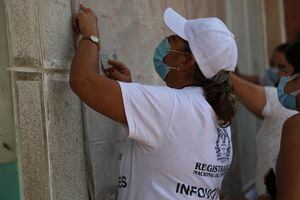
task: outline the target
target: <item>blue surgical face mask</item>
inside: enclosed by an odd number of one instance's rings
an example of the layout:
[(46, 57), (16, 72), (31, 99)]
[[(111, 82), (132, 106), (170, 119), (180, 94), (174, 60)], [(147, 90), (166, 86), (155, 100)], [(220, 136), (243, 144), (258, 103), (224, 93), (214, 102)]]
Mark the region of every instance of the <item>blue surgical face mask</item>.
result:
[(275, 84), (274, 85), (278, 83), (279, 79), (277, 72), (278, 74), (278, 70), (277, 70), (273, 67), (269, 67), (267, 70), (267, 72), (271, 81)]
[(287, 83), (292, 80), (299, 76), (300, 74), (296, 74), (296, 75), (289, 77), (282, 77), (280, 80), (279, 84), (277, 88), (277, 92), (280, 103), (286, 108), (288, 109), (295, 110), (297, 109), (296, 101), (296, 97), (299, 93), (300, 95), (300, 89), (288, 94), (284, 90)]
[(167, 75), (170, 70), (169, 66), (164, 63), (163, 60), (166, 55), (167, 55), (171, 48), (167, 38), (166, 38), (162, 40), (157, 47), (154, 53), (153, 60), (153, 61), (155, 68), (156, 71), (164, 81)]
[(164, 80), (171, 69), (176, 70), (181, 70), (178, 68), (169, 66), (163, 62), (163, 60), (168, 53), (171, 52), (179, 53), (184, 54), (191, 54), (190, 52), (186, 52), (182, 51), (172, 50), (168, 41), (168, 38), (165, 38), (160, 42), (155, 50), (153, 58), (153, 61), (155, 68), (156, 71), (163, 80)]

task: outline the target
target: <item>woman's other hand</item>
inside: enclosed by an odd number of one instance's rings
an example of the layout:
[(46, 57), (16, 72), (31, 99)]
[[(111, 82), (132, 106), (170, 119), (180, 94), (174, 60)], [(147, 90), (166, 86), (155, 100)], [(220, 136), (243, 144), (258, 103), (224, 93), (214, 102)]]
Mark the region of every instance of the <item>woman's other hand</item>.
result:
[(109, 60), (108, 63), (108, 64), (112, 65), (111, 67), (107, 68), (105, 72), (106, 72), (107, 76), (112, 79), (124, 82), (132, 82), (131, 73), (128, 67), (124, 64), (118, 61), (113, 60)]
[(87, 37), (93, 35), (99, 37), (98, 23), (98, 19), (96, 15), (92, 10), (92, 9), (86, 7), (81, 4), (80, 3), (80, 8), (83, 12), (78, 13), (75, 15), (74, 15), (72, 20), (73, 28), (76, 32), (77, 34), (81, 34), (82, 36)]

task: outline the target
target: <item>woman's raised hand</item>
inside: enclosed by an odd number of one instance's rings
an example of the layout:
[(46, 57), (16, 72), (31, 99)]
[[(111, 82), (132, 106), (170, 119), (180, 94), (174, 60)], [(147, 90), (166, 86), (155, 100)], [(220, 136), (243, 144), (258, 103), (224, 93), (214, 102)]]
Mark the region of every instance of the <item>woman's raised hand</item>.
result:
[(105, 72), (106, 72), (107, 76), (112, 79), (124, 82), (132, 82), (131, 73), (128, 67), (124, 64), (118, 61), (113, 60), (109, 60), (108, 63), (109, 65), (110, 63), (111, 67), (107, 68)]
[(85, 37), (93, 35), (99, 37), (98, 23), (98, 19), (96, 15), (92, 10), (92, 9), (86, 7), (81, 4), (80, 5), (80, 9), (84, 12), (77, 13), (77, 14), (73, 16), (72, 21), (74, 32), (75, 30), (77, 34), (81, 34)]

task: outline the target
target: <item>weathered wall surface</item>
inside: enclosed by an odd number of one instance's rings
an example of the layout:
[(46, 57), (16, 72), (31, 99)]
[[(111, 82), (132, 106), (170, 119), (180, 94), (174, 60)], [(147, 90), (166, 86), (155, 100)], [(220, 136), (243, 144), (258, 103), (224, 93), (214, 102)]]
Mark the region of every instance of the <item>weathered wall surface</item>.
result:
[[(80, 99), (71, 92), (68, 83), (68, 76), (71, 59), (75, 50), (71, 22), (72, 8), (78, 8), (79, 0), (4, 0), (8, 37), (9, 58), (7, 62), (8, 71), (0, 65), (1, 84), (5, 85), (4, 92), (8, 96), (0, 96), (11, 104), (3, 106), (11, 116), (10, 128), (14, 126), (12, 105), (14, 105), (14, 117), (16, 126), (17, 150), (14, 143), (15, 136), (9, 138), (12, 147), (16, 150), (19, 163), (23, 197), (26, 200), (44, 199), (55, 200), (76, 200), (89, 199), (89, 193), (96, 199), (115, 199), (118, 184), (119, 152), (124, 140), (125, 128), (93, 111), (89, 107), (82, 105)], [(152, 62), (153, 50), (163, 37), (171, 33), (163, 23), (162, 17), (164, 9), (170, 6), (188, 18), (216, 16), (224, 20), (235, 34), (239, 50), (239, 63), (241, 71), (248, 73), (260, 73), (265, 68), (267, 51), (266, 40), (268, 36), (265, 29), (264, 8), (260, 0), (185, 0), (161, 0), (157, 1), (145, 0), (82, 0), (81, 2), (95, 11), (99, 18), (102, 47), (103, 51), (116, 50), (119, 60), (129, 66), (132, 71), (134, 81), (150, 84), (163, 84), (154, 70)], [(237, 145), (231, 175), (225, 182), (226, 190), (237, 197), (253, 183), (255, 160), (254, 156), (256, 124), (255, 118), (244, 110), (240, 108), (234, 129), (235, 134), (234, 139)], [(8, 118), (0, 113), (0, 122), (9, 128)], [(4, 159), (15, 159), (16, 153)], [(0, 142), (4, 137), (1, 131)], [(92, 176), (88, 178), (89, 170)], [(4, 73), (6, 77), (2, 79)]]
[[(267, 41), (268, 56), (268, 60), (270, 59), (275, 48), (279, 45), (285, 42), (286, 42), (286, 34), (285, 30), (286, 26), (285, 22), (289, 22), (291, 20), (285, 20), (285, 15), (284, 6), (288, 1), (284, 0), (264, 0), (265, 17), (266, 31), (267, 38), (266, 43)], [(299, 6), (294, 6), (293, 4), (293, 8), (296, 8), (296, 13), (298, 13), (298, 10)]]
[(5, 17), (4, 10), (4, 5), (3, 1), (0, 1), (0, 67), (0, 199), (16, 200), (20, 198), (18, 167), (16, 147), (16, 138), (14, 122), (13, 107), (13, 101), (11, 89), (10, 73), (6, 69), (9, 63), (8, 54), (7, 33)]
[(14, 124), (13, 105), (13, 101), (11, 87), (10, 73), (7, 70), (8, 65), (9, 61), (8, 52), (7, 35), (6, 30), (7, 32), (4, 10), (4, 5), (2, 1), (0, 1), (0, 28), (1, 26), (0, 33), (0, 95), (0, 128), (1, 126), (0, 133), (0, 163), (10, 162), (16, 160), (16, 152), (15, 129)]
[[(267, 66), (267, 51), (265, 17), (265, 11), (263, 5), (263, 1), (259, 0), (226, 0), (226, 21), (232, 31), (235, 35), (239, 52), (238, 69), (245, 74), (254, 74), (261, 75), (264, 70)], [(240, 104), (232, 128), (234, 134), (233, 138), (235, 146), (233, 163), (229, 175), (225, 181), (224, 187), (226, 191), (228, 191), (232, 199), (239, 199), (241, 194), (253, 187), (255, 182), (256, 158), (256, 132), (259, 127), (259, 123), (253, 114), (252, 114), (241, 105)]]
[(8, 32), (9, 56), (9, 70), (12, 74), (12, 86), (16, 111), (15, 118), (18, 130), (17, 134), (20, 168), (23, 196), (24, 200), (45, 199), (63, 199), (77, 200), (88, 199), (87, 172), (84, 151), (84, 133), (80, 101), (71, 91), (68, 84), (68, 71), (74, 50), (74, 43), (71, 25), (71, 2), (66, 0), (6, 0), (5, 5)]

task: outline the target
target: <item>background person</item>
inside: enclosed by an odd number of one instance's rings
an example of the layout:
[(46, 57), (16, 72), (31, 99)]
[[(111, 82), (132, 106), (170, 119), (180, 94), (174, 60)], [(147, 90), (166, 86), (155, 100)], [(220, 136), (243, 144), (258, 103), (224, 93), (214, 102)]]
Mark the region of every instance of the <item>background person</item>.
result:
[(252, 75), (248, 75), (241, 73), (237, 70), (236, 70), (235, 74), (239, 76), (241, 78), (252, 83), (263, 86), (274, 86), (276, 87), (279, 81), (279, 77), (283, 75), (289, 74), (292, 69), (288, 66), (286, 66), (286, 61), (284, 53), (285, 53), (289, 46), (289, 44), (288, 43), (284, 43), (275, 48), (275, 49), (272, 54), (269, 64), (268, 68), (266, 69), (265, 70), (262, 76)]
[[(255, 189), (251, 189), (245, 196), (253, 196), (253, 191), (261, 196), (265, 193), (267, 189), (271, 196), (275, 193), (275, 178), (271, 175), (275, 172), (270, 168), (272, 165), (272, 161), (277, 157), (280, 145), (281, 131), (283, 123), (288, 117), (295, 113), (295, 112), (285, 109), (281, 106), (277, 98), (277, 93), (274, 86), (277, 86), (281, 77), (289, 75), (293, 69), (288, 64), (284, 55), (290, 44), (284, 43), (275, 48), (275, 49), (270, 60), (270, 66), (265, 70), (264, 75), (260, 78), (257, 76), (246, 75), (236, 72), (234, 73), (240, 78), (235, 78), (237, 76), (232, 76), (235, 80), (236, 84), (234, 85), (236, 94), (241, 102), (243, 104), (255, 115), (263, 120), (257, 133), (255, 133), (256, 139), (256, 151), (257, 163), (256, 168)], [(253, 94), (258, 94), (257, 98), (253, 98)]]
[[(299, 169), (300, 161), (300, 148), (299, 144), (300, 140), (300, 114), (296, 114), (285, 121), (282, 131), (282, 138), (281, 142), (280, 151), (278, 158), (276, 174), (277, 198), (279, 200), (283, 200), (287, 199), (292, 200), (296, 200), (300, 199), (300, 167)], [(278, 86), (278, 96), (279, 100), (283, 106), (287, 108), (292, 109), (299, 111), (300, 109), (300, 42), (296, 42), (289, 48), (285, 54), (288, 62), (293, 70), (291, 74), (286, 77), (282, 77)]]
[(239, 100), (247, 109), (258, 117), (263, 119), (260, 127), (256, 135), (256, 149), (257, 159), (256, 170), (255, 185), (257, 194), (260, 195), (266, 193), (266, 188), (265, 184), (264, 177), (268, 172), (273, 165), (273, 160), (277, 158), (280, 146), (281, 134), (282, 126), (285, 120), (291, 116), (297, 113), (297, 112), (287, 109), (282, 106), (278, 100), (277, 95), (277, 89), (274, 87), (265, 87), (258, 85), (252, 83), (242, 79), (232, 73), (230, 76), (232, 85), (234, 89), (235, 93)]

